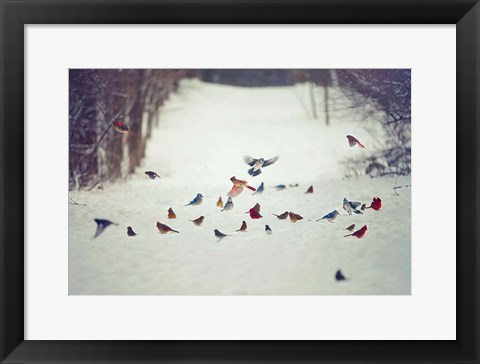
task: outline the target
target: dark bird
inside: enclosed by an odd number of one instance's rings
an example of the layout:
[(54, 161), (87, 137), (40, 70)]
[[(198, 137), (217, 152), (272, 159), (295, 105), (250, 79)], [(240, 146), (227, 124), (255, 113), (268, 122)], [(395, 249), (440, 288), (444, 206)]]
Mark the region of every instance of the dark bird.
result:
[(131, 237), (134, 236), (138, 235), (138, 234), (134, 232), (131, 226), (128, 226), (127, 229), (127, 235)]
[(145, 173), (150, 179), (154, 180), (156, 178), (160, 178), (158, 179), (162, 178), (155, 172), (151, 171), (145, 171)]
[(289, 215), (291, 222), (295, 223), (299, 220), (301, 220), (304, 218), (300, 215), (292, 212), (289, 212)]
[(272, 231), (270, 227), (268, 226), (270, 225), (265, 225), (265, 231), (267, 235), (271, 235), (272, 233)]
[(286, 185), (282, 184), (276, 186), (273, 188), (275, 188), (279, 191), (286, 189)]
[(193, 220), (189, 220), (192, 221), (196, 226), (200, 226), (203, 222), (204, 220), (204, 216), (201, 216)]
[(218, 200), (216, 205), (218, 206), (216, 207), (223, 208), (223, 201), (221, 195)]
[(203, 195), (200, 193), (198, 193), (196, 197), (189, 203), (184, 206), (195, 205), (200, 205), (203, 201)]
[(354, 224), (353, 224), (349, 226), (344, 230), (353, 231), (354, 230), (356, 225)]
[(367, 225), (365, 225), (360, 229), (351, 234), (346, 235), (343, 237), (353, 236), (358, 238), (362, 238), (365, 234), (367, 230)]
[(230, 235), (225, 234), (221, 232), (217, 229), (216, 230), (215, 228), (214, 233), (217, 238), (219, 238), (219, 240), (223, 239), (225, 237), (230, 236)]
[(275, 215), (278, 219), (282, 220), (286, 219), (289, 215), (289, 213), (290, 212), (286, 211), (285, 212), (279, 215), (275, 214), (272, 215)]
[(350, 135), (345, 136), (347, 137), (350, 147), (353, 147), (358, 144), (359, 147), (364, 148), (366, 147), (356, 138)]
[(341, 281), (346, 280), (346, 277), (342, 274), (341, 270), (337, 270), (336, 275), (335, 273), (335, 278), (337, 281)]
[(266, 160), (263, 158), (255, 159), (248, 155), (247, 154), (244, 158), (244, 162), (250, 166), (253, 167), (247, 171), (253, 177), (258, 175), (262, 173), (261, 168), (266, 167), (276, 162), (279, 158), (278, 156)]
[(105, 229), (107, 227), (113, 224), (114, 225), (118, 225), (118, 224), (105, 219), (97, 219), (97, 218), (93, 220), (96, 222), (97, 226), (96, 232), (95, 233), (94, 238), (98, 237)]
[(260, 185), (252, 195), (256, 194), (257, 193), (262, 193), (264, 190), (264, 183), (263, 181)]
[(361, 210), (364, 211), (366, 209), (366, 205), (364, 202), (361, 206)]
[(171, 207), (168, 210), (168, 216), (167, 214), (168, 219), (176, 219), (176, 215)]
[(309, 194), (313, 193), (313, 185), (311, 185), (307, 190), (305, 193), (305, 194)]
[(240, 231), (245, 232), (247, 229), (247, 225), (245, 221), (242, 221), (242, 225), (241, 225), (240, 229), (236, 230), (237, 232)]
[(156, 225), (160, 233), (163, 234), (170, 232), (173, 232), (178, 233), (180, 232), (172, 229), (168, 226), (159, 222), (158, 221)]

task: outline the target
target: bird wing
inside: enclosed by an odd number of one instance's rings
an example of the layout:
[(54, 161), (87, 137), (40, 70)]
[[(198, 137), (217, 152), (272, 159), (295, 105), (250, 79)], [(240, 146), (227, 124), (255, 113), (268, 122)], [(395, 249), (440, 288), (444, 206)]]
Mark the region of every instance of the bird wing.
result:
[(243, 190), (243, 187), (233, 186), (231, 190), (229, 191), (228, 196), (231, 197), (235, 197), (239, 195)]
[(360, 203), (362, 202), (354, 202), (350, 201), (350, 205), (355, 209), (362, 204)]
[(263, 167), (269, 166), (270, 165), (276, 162), (279, 158), (280, 157), (276, 156), (267, 160), (263, 163)]
[(98, 224), (97, 227), (94, 237), (94, 238), (98, 237), (104, 230), (106, 228), (102, 225)]
[(247, 155), (243, 157), (244, 161), (244, 162), (250, 166), (254, 166), (254, 165), (258, 160), (259, 159), (255, 159), (248, 155)]

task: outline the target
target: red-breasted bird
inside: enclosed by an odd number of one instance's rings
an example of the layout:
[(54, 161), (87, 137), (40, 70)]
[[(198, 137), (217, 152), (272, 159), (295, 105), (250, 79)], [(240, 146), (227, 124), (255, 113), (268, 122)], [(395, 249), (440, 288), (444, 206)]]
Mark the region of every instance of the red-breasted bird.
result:
[(251, 208), (248, 213), (249, 213), (251, 218), (254, 219), (258, 219), (263, 217), (259, 212), (254, 209), (256, 208)]
[(300, 215), (292, 212), (289, 212), (289, 215), (291, 222), (295, 223), (299, 220), (301, 220), (304, 218)]
[(253, 167), (247, 171), (253, 178), (261, 173), (262, 173), (261, 168), (266, 167), (276, 162), (279, 158), (278, 156), (266, 160), (263, 158), (255, 159), (248, 155), (244, 156), (244, 162), (250, 166)]
[(311, 185), (307, 190), (305, 193), (306, 194), (310, 194), (314, 192), (313, 187), (313, 185)]
[(162, 178), (155, 172), (151, 171), (145, 171), (145, 173), (150, 179), (154, 180), (156, 178), (160, 178), (158, 179)]
[(216, 205), (218, 206), (216, 207), (223, 208), (223, 201), (221, 195), (218, 200)]
[(353, 147), (358, 144), (359, 147), (364, 148), (366, 147), (356, 138), (350, 135), (345, 136), (347, 137), (350, 147)]
[(356, 231), (351, 234), (346, 235), (343, 237), (353, 236), (358, 238), (362, 238), (365, 234), (367, 230), (367, 225), (364, 225), (362, 228)]
[(286, 211), (285, 212), (279, 215), (275, 214), (272, 215), (276, 216), (278, 219), (282, 220), (286, 219), (289, 215), (289, 213), (290, 212)]
[(204, 220), (204, 216), (201, 216), (193, 220), (189, 220), (192, 221), (196, 226), (200, 226), (203, 222)]
[(127, 235), (131, 237), (134, 236), (138, 235), (138, 234), (134, 232), (131, 226), (128, 226), (127, 229)]
[(353, 224), (349, 226), (344, 230), (353, 231), (354, 230), (356, 225), (354, 224)]
[(380, 210), (382, 206), (382, 202), (380, 198), (376, 197), (374, 197), (372, 202), (370, 206), (365, 208), (371, 208), (377, 211)]
[(179, 231), (174, 230), (168, 226), (159, 222), (158, 221), (156, 225), (160, 233), (163, 234), (170, 232), (180, 233), (179, 232)]
[(118, 120), (117, 120), (112, 123), (114, 130), (118, 132), (123, 134), (134, 135), (135, 133), (124, 123)]
[(239, 180), (234, 176), (233, 175), (230, 179), (233, 184), (233, 188), (229, 191), (228, 196), (231, 197), (235, 197), (239, 195), (243, 190), (245, 187), (253, 191), (257, 190), (253, 187), (249, 186), (247, 181), (243, 180)]
[(176, 215), (171, 207), (170, 209), (169, 207), (168, 212), (168, 219), (176, 219)]
[(118, 225), (118, 224), (108, 220), (104, 219), (97, 219), (97, 218), (93, 220), (96, 222), (97, 226), (96, 232), (95, 233), (94, 238), (98, 237), (105, 229), (107, 227), (111, 225)]
[(236, 229), (237, 233), (239, 231), (245, 232), (247, 229), (247, 225), (245, 221), (242, 221), (242, 223), (241, 227), (237, 230)]

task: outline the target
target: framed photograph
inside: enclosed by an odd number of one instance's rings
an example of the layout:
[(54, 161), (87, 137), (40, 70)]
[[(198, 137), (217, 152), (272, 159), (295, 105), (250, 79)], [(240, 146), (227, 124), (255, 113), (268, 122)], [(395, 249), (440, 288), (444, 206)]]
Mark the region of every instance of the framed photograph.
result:
[(476, 1), (420, 1), (273, 2), (62, 1), (2, 1), (1, 78), (1, 280), (0, 359), (2, 363), (59, 362), (321, 362), (478, 362), (478, 182), (480, 4)]

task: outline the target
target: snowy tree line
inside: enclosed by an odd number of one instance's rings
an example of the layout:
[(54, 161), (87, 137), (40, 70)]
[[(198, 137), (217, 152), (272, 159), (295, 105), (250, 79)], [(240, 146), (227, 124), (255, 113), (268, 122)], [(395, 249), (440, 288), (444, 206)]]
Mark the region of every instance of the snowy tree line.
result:
[[(151, 136), (153, 127), (158, 125), (160, 118), (160, 107), (173, 91), (177, 90), (179, 81), (183, 78), (196, 76), (196, 71), (191, 70), (111, 69), (71, 69), (69, 73), (69, 189), (92, 188), (104, 181), (112, 181), (133, 172), (144, 156), (147, 141)], [(113, 131), (112, 124), (117, 119), (127, 124), (134, 132), (125, 139), (122, 135)]]

